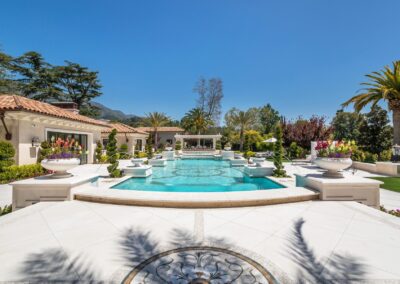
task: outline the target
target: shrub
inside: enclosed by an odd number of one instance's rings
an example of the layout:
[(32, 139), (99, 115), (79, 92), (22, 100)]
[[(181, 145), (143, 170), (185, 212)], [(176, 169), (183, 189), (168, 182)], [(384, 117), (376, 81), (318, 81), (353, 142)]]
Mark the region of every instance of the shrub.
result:
[(182, 149), (181, 141), (179, 140), (175, 142), (175, 150), (177, 150), (178, 151)]
[(3, 169), (10, 166), (14, 164), (14, 162), (13, 158), (15, 154), (15, 150), (13, 146), (10, 142), (4, 141), (0, 141), (0, 171), (1, 171), (5, 170)]
[(363, 152), (365, 153), (365, 157), (364, 162), (371, 163), (376, 163), (378, 160), (378, 156), (379, 155), (368, 152)]
[(119, 158), (122, 159), (129, 159), (130, 157), (129, 152), (128, 154), (129, 149), (127, 143), (126, 145), (125, 143), (121, 145), (119, 149)]
[(102, 154), (104, 155), (101, 155), (99, 162), (99, 163), (103, 164), (108, 162), (108, 160), (109, 160), (107, 155), (106, 154)]
[(353, 161), (364, 162), (366, 157), (364, 152), (363, 151), (359, 149), (354, 149), (352, 153), (351, 158)]
[(150, 135), (148, 139), (147, 138), (146, 148), (147, 158), (150, 159), (153, 157), (153, 153), (151, 141), (152, 141)]
[(9, 213), (11, 213), (12, 209), (12, 205), (11, 204), (9, 205), (5, 205), (2, 209), (0, 206), (0, 216), (5, 215)]
[(273, 171), (273, 175), (276, 177), (286, 177), (287, 175), (285, 169), (284, 171), (283, 162), (283, 154), (284, 156), (283, 150), (284, 152), (283, 145), (283, 137), (282, 128), (280, 124), (279, 123), (276, 127), (275, 134), (277, 140), (274, 145), (274, 166), (277, 168)]
[(228, 141), (224, 146), (224, 148), (231, 148), (232, 146), (230, 142)]
[(383, 150), (379, 155), (379, 160), (382, 161), (391, 161), (392, 159), (392, 151), (391, 149), (389, 150)]
[(248, 159), (248, 158), (253, 157), (255, 156), (255, 152), (251, 151), (248, 151), (244, 153), (244, 157)]
[(101, 142), (102, 141), (97, 141), (96, 146), (95, 155), (96, 161), (97, 163), (101, 163), (103, 154), (102, 151), (103, 153), (103, 146)]
[(107, 169), (110, 175), (110, 177), (116, 178), (121, 176), (122, 174), (120, 170), (118, 168), (119, 163), (118, 160), (119, 154), (118, 156), (117, 148), (116, 143), (117, 145), (117, 141), (115, 137), (117, 133), (116, 129), (113, 129), (108, 138), (107, 151), (108, 160), (111, 165), (107, 167)]
[(305, 151), (302, 147), (298, 146), (296, 142), (292, 142), (289, 147), (287, 151), (291, 159), (296, 159), (304, 157)]
[(147, 153), (145, 152), (139, 152), (138, 155), (137, 159), (138, 158), (146, 158), (147, 157)]
[(40, 146), (38, 158), (38, 161), (39, 163), (44, 159), (51, 154), (52, 150), (51, 148), (51, 144), (47, 141), (43, 141)]
[(221, 150), (222, 148), (221, 140), (217, 140), (216, 143), (215, 148), (216, 146), (216, 150)]
[(31, 164), (29, 165), (20, 165), (22, 166), (13, 165), (4, 169), (0, 174), (0, 183), (2, 184), (11, 182), (17, 180), (39, 176), (45, 174), (45, 170), (43, 168), (40, 164)]
[(380, 206), (380, 210), (384, 212), (392, 215), (398, 217), (400, 217), (400, 209), (392, 210), (387, 210), (384, 206)]

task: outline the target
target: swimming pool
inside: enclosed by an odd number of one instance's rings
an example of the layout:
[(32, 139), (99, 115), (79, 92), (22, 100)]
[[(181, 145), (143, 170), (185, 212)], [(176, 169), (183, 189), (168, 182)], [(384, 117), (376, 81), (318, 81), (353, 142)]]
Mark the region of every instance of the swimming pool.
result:
[(230, 167), (229, 162), (220, 160), (202, 159), (186, 159), (182, 160), (168, 161), (166, 167), (153, 167), (153, 175), (146, 178), (131, 178), (111, 187), (115, 189), (130, 190), (151, 191), (174, 192), (222, 192), (241, 191), (264, 190), (282, 188), (285, 187), (267, 178), (254, 178), (246, 176), (240, 168)]

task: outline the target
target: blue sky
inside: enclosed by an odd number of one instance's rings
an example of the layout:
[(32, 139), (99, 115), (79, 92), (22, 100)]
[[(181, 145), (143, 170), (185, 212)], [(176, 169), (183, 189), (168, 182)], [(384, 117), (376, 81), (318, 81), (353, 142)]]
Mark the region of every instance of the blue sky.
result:
[(398, 34), (399, 0), (311, 0), (259, 1), (211, 0), (117, 1), (96, 0), (80, 1), (5, 0), (1, 2), (2, 15), (0, 19), (0, 43), (3, 51), (16, 56), (30, 50), (41, 52), (50, 63), (61, 64), (66, 60), (77, 62), (99, 72), (104, 94), (98, 101), (116, 109), (140, 115), (152, 111), (162, 111), (174, 118), (180, 118), (186, 111), (194, 106), (196, 97), (192, 90), (194, 84), (200, 76), (210, 77), (217, 76), (223, 80), (225, 96), (223, 103), (223, 111), (235, 106), (242, 109), (270, 103), (284, 115), (291, 118), (299, 116), (307, 117), (314, 114), (332, 117), (343, 101), (355, 94), (366, 73), (376, 70), (400, 58), (400, 38)]

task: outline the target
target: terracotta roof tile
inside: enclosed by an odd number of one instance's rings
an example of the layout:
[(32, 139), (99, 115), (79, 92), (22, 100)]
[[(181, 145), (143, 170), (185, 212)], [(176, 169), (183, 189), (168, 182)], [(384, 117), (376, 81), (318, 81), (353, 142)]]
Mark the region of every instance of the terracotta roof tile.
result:
[(133, 133), (144, 134), (148, 134), (147, 132), (139, 130), (128, 125), (121, 123), (108, 123), (108, 128), (103, 129), (102, 132), (103, 133), (109, 133), (113, 130), (111, 129), (116, 129), (118, 133)]
[[(158, 127), (158, 132), (184, 132), (185, 130), (179, 127)], [(139, 127), (135, 129), (137, 129), (142, 131), (151, 132), (154, 130), (153, 127)]]
[(81, 115), (72, 112), (52, 105), (50, 104), (34, 100), (24, 97), (16, 95), (12, 95), (0, 94), (0, 110), (5, 111), (25, 111), (32, 112), (55, 117), (71, 120), (78, 121), (84, 123), (92, 124), (102, 126), (107, 126), (107, 124), (99, 120), (94, 119)]

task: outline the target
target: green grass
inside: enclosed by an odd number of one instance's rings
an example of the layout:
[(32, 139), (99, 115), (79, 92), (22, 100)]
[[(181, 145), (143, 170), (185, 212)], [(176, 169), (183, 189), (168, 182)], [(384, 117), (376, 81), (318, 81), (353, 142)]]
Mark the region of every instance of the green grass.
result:
[(398, 192), (400, 192), (400, 177), (373, 177), (372, 179), (378, 180), (384, 182), (384, 184), (380, 186), (382, 188), (393, 191)]

